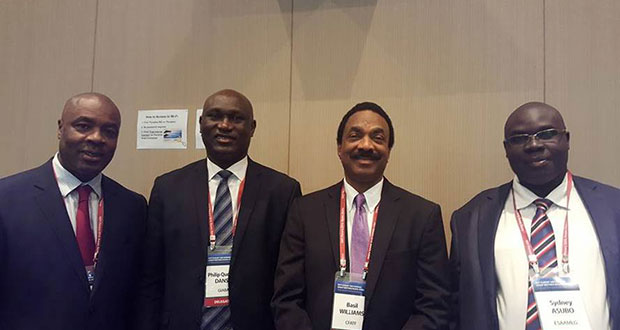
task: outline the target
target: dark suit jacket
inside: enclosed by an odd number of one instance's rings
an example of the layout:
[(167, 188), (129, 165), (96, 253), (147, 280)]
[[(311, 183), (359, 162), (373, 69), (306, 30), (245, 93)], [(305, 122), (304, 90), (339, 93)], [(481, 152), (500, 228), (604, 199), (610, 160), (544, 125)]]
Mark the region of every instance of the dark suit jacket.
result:
[[(141, 288), (136, 329), (176, 329), (183, 330), (198, 329), (201, 318), (204, 295), (204, 285), (209, 235), (207, 202), (208, 194), (208, 178), (206, 160), (201, 160), (159, 177), (155, 181), (150, 200), (143, 282)], [(279, 248), (279, 244), (289, 206), (293, 199), (301, 194), (299, 183), (290, 177), (249, 160), (236, 233), (234, 237), (229, 283), (231, 318), (235, 330), (254, 329), (274, 329), (269, 304), (273, 291), (273, 279)]]
[(89, 289), (83, 264), (75, 236), (53, 172), (51, 160), (40, 167), (0, 180), (0, 329), (6, 330), (47, 329), (53, 330), (116, 329), (127, 329), (139, 262), (139, 254), (145, 229), (146, 203), (144, 197), (128, 190), (107, 177), (101, 178), (104, 201), (104, 226), (96, 279), (92, 293)]
[[(509, 182), (501, 186), (484, 191), (475, 197), (460, 209), (454, 212), (451, 222), (452, 234), (452, 245), (450, 258), (453, 288), (452, 299), (453, 322), (450, 327), (454, 329), (490, 330), (499, 328), (496, 302), (497, 288), (494, 253), (495, 236), (500, 217), (513, 182)], [(613, 330), (620, 330), (620, 287), (617, 282), (620, 277), (619, 242), (620, 232), (620, 190), (597, 182), (574, 176), (574, 184), (593, 222), (601, 247), (606, 269), (606, 280), (610, 311), (610, 318), (613, 322)]]
[[(444, 233), (439, 206), (399, 188), (384, 180), (373, 246), (370, 260), (366, 291), (364, 329), (372, 330), (409, 329), (443, 329), (447, 326), (449, 285), (448, 280), (448, 265)], [(277, 329), (283, 330), (306, 329), (329, 329), (331, 325), (334, 277), (339, 268), (339, 208), (341, 183), (297, 199), (293, 204), (282, 241), (281, 250), (275, 282), (275, 293), (272, 302)]]

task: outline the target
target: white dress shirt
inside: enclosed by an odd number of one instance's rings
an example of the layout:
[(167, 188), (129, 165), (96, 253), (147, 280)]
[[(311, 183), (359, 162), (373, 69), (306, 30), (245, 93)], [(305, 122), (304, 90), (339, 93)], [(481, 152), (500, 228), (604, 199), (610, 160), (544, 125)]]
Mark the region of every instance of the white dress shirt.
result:
[[(233, 212), (233, 218), (236, 218), (239, 210), (237, 203), (238, 195), (241, 183), (245, 178), (248, 165), (248, 160), (247, 156), (236, 163), (225, 169), (233, 173), (228, 179), (228, 186), (231, 196)], [(211, 201), (212, 208), (216, 207), (214, 206), (218, 186), (221, 180), (220, 176), (218, 174), (222, 169), (217, 165), (207, 158), (208, 183), (209, 193), (209, 197)]]
[(89, 212), (91, 228), (95, 242), (97, 238), (98, 212), (98, 207), (99, 201), (102, 196), (102, 189), (101, 184), (102, 174), (100, 173), (88, 182), (83, 183), (60, 164), (58, 153), (53, 158), (52, 164), (58, 186), (64, 201), (67, 213), (69, 217), (74, 233), (76, 230), (76, 217), (79, 199), (77, 188), (82, 185), (89, 185), (92, 189), (89, 199)]
[[(570, 276), (578, 282), (591, 328), (598, 330), (610, 329), (609, 318), (609, 308), (606, 291), (605, 268), (598, 238), (590, 217), (574, 185), (570, 195), (570, 204), (567, 209), (567, 175), (563, 182), (546, 197), (554, 203), (546, 212), (551, 222), (555, 234), (556, 252), (559, 267), (561, 267), (564, 223), (568, 211), (569, 235), (569, 256)], [(515, 215), (513, 201), (511, 192), (507, 199), (497, 228), (494, 247), (495, 259), (495, 267), (498, 283), (496, 300), (500, 329), (505, 330), (511, 329), (520, 330), (525, 329), (528, 280), (528, 260)], [(514, 177), (512, 190), (515, 194), (516, 207), (521, 213), (524, 225), (529, 236), (532, 220), (537, 207), (531, 203), (539, 197), (519, 183), (518, 177)]]
[[(372, 228), (372, 224), (375, 208), (380, 203), (381, 195), (384, 179), (382, 178), (379, 182), (367, 190), (363, 193), (366, 200), (364, 205), (364, 209), (366, 212), (366, 218), (368, 223), (369, 235), (371, 234)], [(351, 241), (353, 222), (356, 208), (354, 202), (355, 197), (360, 193), (347, 182), (345, 177), (344, 184), (346, 197), (347, 217), (347, 241), (349, 248), (349, 259), (348, 263), (350, 263), (351, 257)]]

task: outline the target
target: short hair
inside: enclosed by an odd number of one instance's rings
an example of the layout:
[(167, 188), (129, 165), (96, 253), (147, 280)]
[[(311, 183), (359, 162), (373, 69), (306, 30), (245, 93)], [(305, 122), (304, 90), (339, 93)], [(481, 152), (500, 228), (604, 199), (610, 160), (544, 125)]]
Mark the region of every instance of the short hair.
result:
[(393, 147), (395, 138), (394, 137), (394, 129), (390, 118), (386, 112), (378, 104), (371, 102), (363, 102), (357, 104), (346, 113), (343, 117), (338, 127), (337, 136), (337, 144), (340, 145), (342, 144), (342, 139), (344, 131), (344, 128), (350, 117), (357, 112), (366, 110), (374, 112), (384, 118), (388, 125), (389, 131), (389, 135), (388, 146), (390, 149)]

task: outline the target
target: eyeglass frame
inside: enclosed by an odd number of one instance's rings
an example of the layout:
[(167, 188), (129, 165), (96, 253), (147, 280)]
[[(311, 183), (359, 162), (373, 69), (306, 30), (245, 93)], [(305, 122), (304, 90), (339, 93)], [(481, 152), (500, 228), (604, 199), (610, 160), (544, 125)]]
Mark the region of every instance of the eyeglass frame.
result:
[[(510, 136), (502, 141), (506, 144), (513, 146), (523, 146), (529, 143), (532, 138), (538, 141), (547, 142), (553, 141), (554, 139), (562, 134), (568, 133), (567, 129), (560, 130), (555, 128), (548, 128), (539, 131), (533, 134), (521, 133), (523, 134), (517, 134)], [(542, 133), (548, 132), (550, 131), (557, 131), (557, 134), (553, 135), (550, 139), (542, 139), (538, 136)], [(522, 143), (511, 142), (510, 139), (515, 137), (527, 137), (527, 140)]]

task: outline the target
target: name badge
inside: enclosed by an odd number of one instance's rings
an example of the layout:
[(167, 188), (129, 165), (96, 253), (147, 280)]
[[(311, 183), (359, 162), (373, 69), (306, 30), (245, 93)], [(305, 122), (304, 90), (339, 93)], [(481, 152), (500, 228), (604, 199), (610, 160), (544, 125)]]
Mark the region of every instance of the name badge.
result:
[(90, 265), (92, 266), (85, 266), (85, 268), (87, 279), (89, 286), (90, 289), (92, 290), (95, 280), (95, 270), (94, 266)]
[(332, 321), (331, 329), (361, 330), (363, 325), (365, 297), (364, 295), (366, 284), (362, 279), (360, 274), (354, 274), (346, 273), (342, 278), (338, 271), (335, 276)]
[(229, 303), (229, 289), (228, 285), (232, 246), (223, 246), (221, 247), (216, 247), (213, 251), (209, 250), (206, 269), (205, 280), (205, 292), (204, 307), (218, 307), (227, 306)]
[(538, 309), (539, 317), (543, 329), (548, 330), (554, 330), (558, 329), (565, 330), (591, 330), (591, 329), (583, 303), (578, 283), (571, 280), (571, 277), (556, 277), (543, 277), (535, 278), (532, 282), (534, 294)]

